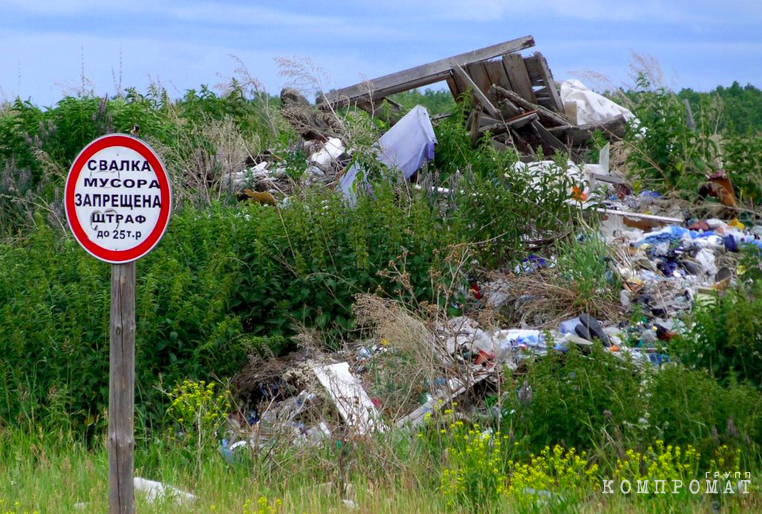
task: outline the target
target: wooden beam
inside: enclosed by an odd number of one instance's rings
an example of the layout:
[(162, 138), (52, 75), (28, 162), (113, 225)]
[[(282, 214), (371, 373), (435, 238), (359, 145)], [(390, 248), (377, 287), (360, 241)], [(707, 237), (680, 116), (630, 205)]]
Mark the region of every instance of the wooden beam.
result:
[(530, 112), (521, 115), (513, 119), (502, 122), (498, 121), (498, 122), (485, 125), (480, 128), (480, 132), (484, 133), (488, 131), (493, 135), (501, 134), (506, 132), (510, 129), (517, 129), (521, 128), (537, 119), (537, 114), (534, 112)]
[(481, 120), (483, 112), (481, 108), (474, 108), (471, 112), (466, 126), (470, 129), (471, 146), (475, 148), (479, 137), (480, 133)]
[(509, 100), (518, 106), (529, 111), (536, 110), (541, 122), (546, 125), (564, 127), (570, 127), (571, 123), (559, 114), (537, 104), (532, 103), (519, 96), (518, 94), (495, 85), (490, 88), (490, 95), (503, 99)]
[(540, 75), (548, 91), (553, 109), (559, 112), (564, 112), (564, 107), (559, 94), (552, 74), (545, 58), (540, 52), (535, 52), (535, 57), (536, 57)]
[(514, 92), (529, 102), (536, 103), (536, 99), (523, 58), (517, 54), (508, 54), (503, 56), (503, 62), (506, 72), (509, 77)]
[(475, 84), (483, 93), (487, 93), (492, 83), (491, 82), (484, 64), (480, 62), (481, 63), (471, 63), (464, 68)]
[(475, 99), (489, 115), (495, 118), (500, 118), (501, 115), (499, 110), (494, 106), (483, 92), (477, 86), (460, 65), (454, 65), (453, 70), (456, 77), (462, 82), (466, 84), (467, 88), (471, 88)]
[(372, 96), (373, 99), (379, 99), (389, 95), (424, 86), (447, 79), (453, 67), (457, 65), (463, 66), (472, 63), (484, 61), (505, 54), (511, 54), (534, 46), (534, 40), (531, 35), (483, 48), (380, 77), (344, 88), (326, 93), (326, 98), (331, 104), (344, 105), (356, 102), (360, 98)]
[[(545, 128), (542, 124), (537, 121), (533, 121), (531, 126), (542, 142), (543, 147), (546, 147), (546, 150), (557, 150), (568, 155), (569, 151), (569, 148)], [(549, 152), (550, 156), (554, 152)]]
[(549, 132), (562, 140), (566, 140), (573, 145), (579, 145), (584, 143), (591, 139), (592, 135), (595, 130), (600, 130), (606, 140), (621, 140), (624, 136), (626, 125), (626, 120), (622, 114), (614, 118), (601, 122), (583, 125), (578, 127), (572, 126), (558, 127), (550, 128)]
[(453, 97), (456, 101), (462, 92), (459, 88), (457, 83), (453, 77), (447, 77), (446, 82)]
[(595, 211), (602, 214), (619, 216), (627, 218), (634, 218), (646, 220), (663, 224), (671, 224), (684, 225), (685, 220), (677, 218), (665, 217), (647, 214), (601, 208), (594, 208)]

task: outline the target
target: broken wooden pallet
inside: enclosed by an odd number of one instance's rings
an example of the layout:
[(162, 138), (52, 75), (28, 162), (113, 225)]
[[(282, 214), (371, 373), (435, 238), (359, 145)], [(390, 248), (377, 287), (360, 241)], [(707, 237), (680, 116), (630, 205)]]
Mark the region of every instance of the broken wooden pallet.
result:
[(342, 106), (364, 101), (376, 102), (390, 95), (451, 79), (453, 66), (466, 66), (506, 54), (510, 54), (534, 46), (534, 40), (531, 35), (469, 52), (380, 77), (327, 93), (324, 100), (334, 106)]

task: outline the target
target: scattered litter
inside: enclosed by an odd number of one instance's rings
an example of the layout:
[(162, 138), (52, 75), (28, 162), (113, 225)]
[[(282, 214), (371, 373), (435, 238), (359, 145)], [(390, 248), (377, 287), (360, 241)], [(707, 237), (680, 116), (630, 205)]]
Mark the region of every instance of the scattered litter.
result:
[[(296, 184), (334, 188), (352, 203), (360, 187), (373, 192), (361, 163), (350, 158), (353, 150), (334, 109), (350, 105), (384, 118), (391, 128), (374, 144), (375, 158), (384, 167), (410, 180), (434, 158), (437, 141), (429, 113), (420, 105), (405, 113), (389, 96), (444, 80), (458, 102), (471, 90), (467, 127), (473, 146), (487, 142), (498, 151), (514, 149), (521, 157), (506, 177), (518, 170), (531, 175), (538, 190), (554, 179), (568, 185), (566, 201), (599, 227), (601, 238), (611, 246), (613, 255), (606, 257), (605, 283), (621, 285), (604, 306), (570, 305), (554, 310), (559, 290), (547, 278), (559, 273), (557, 260), (544, 254), (543, 244), (530, 246), (525, 258), (505, 269), (486, 271), (474, 263), (451, 305), (462, 314), (448, 319), (415, 320), (414, 340), (421, 339), (417, 351), (431, 358), (426, 376), (415, 376), (403, 404), (389, 407), (373, 381), (382, 361), (400, 350), (380, 336), (339, 352), (341, 358), (311, 355), (302, 362), (314, 383), (286, 386), (281, 374), (265, 382), (273, 394), (260, 394), (237, 423), (242, 433), (221, 441), (219, 450), (228, 462), (239, 462), (245, 452), (260, 452), (283, 439), (296, 446), (330, 442), (337, 434), (362, 436), (391, 427), (417, 426), (462, 395), (469, 401), (499, 387), (502, 372), (523, 373), (526, 361), (576, 347), (589, 356), (597, 343), (619, 358), (632, 357), (642, 366), (659, 366), (669, 361), (664, 348), (685, 329), (679, 317), (699, 304), (713, 302), (743, 274), (737, 253), (750, 246), (762, 250), (762, 227), (739, 210), (730, 175), (725, 169), (709, 175), (698, 193), (705, 198), (716, 199), (713, 217), (695, 220), (696, 210), (667, 194), (637, 189), (617, 167), (626, 126), (638, 124), (632, 112), (572, 79), (562, 83), (559, 90), (543, 54), (521, 55), (535, 43), (529, 35), (322, 94), (314, 105), (293, 89), (281, 91), (282, 113), (301, 138), (292, 150), (308, 156), (297, 170), (289, 160), (270, 151), (251, 158), (243, 169), (224, 178), (223, 184), (236, 190), (239, 199), (281, 208), (288, 205)], [(456, 190), (423, 181), (412, 189), (435, 192), (446, 203)], [(537, 160), (537, 155), (552, 155), (559, 151), (567, 161)], [(531, 402), (532, 389), (521, 386), (520, 401)], [(596, 130), (607, 140), (603, 147), (593, 146)], [(598, 163), (584, 163), (590, 151), (598, 150)], [(546, 311), (532, 310), (539, 300), (554, 306)], [(353, 500), (344, 500), (348, 508), (357, 508)], [(545, 490), (526, 492), (544, 497)], [(329, 365), (330, 359), (345, 361)]]
[(333, 162), (338, 160), (345, 151), (344, 145), (340, 139), (334, 137), (328, 139), (323, 145), (321, 149), (310, 156), (309, 161), (322, 171), (329, 167)]
[[(405, 178), (410, 178), (424, 163), (434, 159), (434, 148), (437, 142), (427, 109), (417, 105), (377, 141), (375, 148), (377, 160), (390, 169), (400, 171)], [(356, 178), (361, 170), (361, 165), (355, 162), (341, 179), (339, 186), (344, 195), (350, 199), (355, 198)]]
[(375, 430), (384, 431), (385, 427), (380, 421), (378, 412), (359, 381), (350, 373), (348, 362), (314, 367), (314, 371), (321, 384), (329, 394), (341, 415), (349, 427), (361, 436), (365, 435)]
[(186, 505), (191, 503), (196, 500), (196, 496), (190, 493), (178, 489), (172, 486), (166, 485), (159, 482), (138, 477), (134, 477), (134, 485), (135, 491), (143, 493), (148, 503), (154, 503), (158, 501), (163, 501), (170, 500), (182, 505)]
[(590, 90), (580, 80), (572, 79), (562, 82), (560, 89), (560, 94), (566, 114), (572, 122), (578, 125), (583, 125), (610, 120), (622, 116), (628, 121), (635, 118), (632, 112), (601, 95)]

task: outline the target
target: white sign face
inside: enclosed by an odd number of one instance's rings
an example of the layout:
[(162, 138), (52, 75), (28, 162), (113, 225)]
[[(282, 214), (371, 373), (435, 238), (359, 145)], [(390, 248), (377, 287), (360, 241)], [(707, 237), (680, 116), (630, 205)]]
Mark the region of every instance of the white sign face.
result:
[(114, 263), (128, 262), (139, 258), (152, 249), (161, 237), (168, 223), (171, 206), (171, 194), (167, 175), (158, 157), (148, 146), (136, 139), (123, 135), (111, 135), (98, 139), (85, 148), (73, 165), (67, 180), (65, 198), (67, 217), (75, 237), (89, 253), (102, 260)]

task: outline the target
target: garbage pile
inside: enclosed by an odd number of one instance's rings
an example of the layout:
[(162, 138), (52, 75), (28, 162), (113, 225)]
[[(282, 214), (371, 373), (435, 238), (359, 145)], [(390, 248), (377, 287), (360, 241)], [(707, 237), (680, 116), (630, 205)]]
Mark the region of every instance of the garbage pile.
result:
[[(546, 156), (558, 150), (571, 157), (564, 170), (575, 185), (567, 200), (588, 216), (599, 218), (599, 237), (616, 250), (608, 263), (607, 281), (621, 285), (616, 304), (603, 316), (586, 311), (551, 319), (523, 317), (512, 325), (481, 321), (481, 314), (506, 309), (520, 310), (537, 298), (518, 287), (521, 277), (532, 276), (539, 280), (556, 265), (553, 260), (530, 255), (512, 271), (493, 271), (481, 282), (474, 278), (469, 281), (471, 300), (461, 316), (424, 324), (381, 302), (376, 323), (403, 334), (391, 342), (380, 329), (360, 346), (328, 355), (315, 349), (288, 363), (285, 368), (248, 386), (250, 402), (246, 414), (231, 417), (231, 431), (220, 450), (231, 463), (240, 458), (240, 450), (262, 451), (284, 440), (299, 445), (417, 426), (439, 409), (462, 396), (478, 396), (499, 389), (504, 372), (521, 374), (527, 360), (576, 347), (589, 354), (597, 341), (613, 355), (631, 359), (643, 366), (659, 366), (670, 360), (664, 348), (686, 328), (680, 316), (700, 302), (709, 302), (738, 278), (738, 252), (747, 246), (762, 250), (762, 226), (714, 217), (696, 218), (689, 206), (651, 191), (634, 192), (625, 175), (610, 166), (611, 144), (616, 145), (633, 113), (586, 88), (580, 81), (566, 81), (558, 90), (544, 57), (538, 52), (523, 58), (518, 52), (535, 44), (530, 36), (416, 67), (326, 94), (315, 107), (292, 89), (282, 92), (284, 116), (302, 137), (308, 160), (305, 182), (338, 188), (351, 203), (356, 195), (361, 168), (352, 162), (334, 109), (351, 104), (375, 113), (384, 105), (401, 115), (390, 95), (444, 80), (459, 102), (470, 89), (473, 103), (469, 124), (474, 140), (488, 136), (496, 148), (515, 148), (523, 157), (520, 165), (539, 177), (558, 163), (535, 159), (540, 149)], [(430, 116), (420, 105), (397, 119), (374, 147), (377, 160), (386, 167), (399, 170), (408, 180), (433, 157), (437, 143)], [(290, 193), (288, 171), (277, 154), (258, 155), (248, 168), (230, 179), (246, 198), (275, 205)], [(736, 201), (729, 175), (723, 171), (708, 177), (700, 196), (715, 197), (732, 214)], [(601, 150), (598, 164), (585, 164), (579, 158), (597, 129), (613, 142)]]
[(533, 36), (528, 36), (422, 65), (330, 92), (319, 99), (320, 109), (329, 112), (338, 107), (353, 105), (371, 112), (383, 111), (381, 107), (386, 106), (393, 112), (399, 112), (399, 106), (389, 99), (390, 95), (445, 81), (456, 101), (463, 101), (465, 93), (470, 92), (473, 106), (468, 122), (473, 141), (488, 134), (496, 149), (512, 148), (528, 159), (535, 159), (540, 148), (545, 155), (552, 155), (556, 150), (568, 155), (580, 155), (580, 151), (590, 143), (594, 130), (599, 130), (607, 140), (617, 140), (623, 136), (627, 121), (633, 118), (632, 113), (600, 95), (591, 91), (578, 81), (565, 81), (558, 91), (553, 75), (544, 56), (539, 52), (526, 56), (521, 55), (521, 51), (534, 46)]
[(239, 199), (275, 205), (292, 194), (296, 183), (338, 187), (351, 202), (357, 186), (354, 179), (361, 170), (357, 162), (350, 167), (352, 148), (348, 148), (343, 123), (336, 113), (341, 107), (352, 106), (386, 118), (391, 126), (374, 147), (379, 162), (388, 168), (400, 170), (408, 180), (427, 162), (433, 159), (436, 140), (429, 113), (419, 105), (403, 116), (401, 106), (388, 97), (394, 94), (442, 81), (446, 82), (456, 102), (471, 101), (470, 114), (466, 123), (474, 146), (481, 138), (488, 138), (497, 150), (513, 149), (527, 162), (535, 162), (540, 153), (547, 156), (559, 151), (571, 157), (572, 163), (580, 162), (596, 130), (608, 140), (617, 141), (623, 137), (627, 121), (633, 119), (632, 113), (574, 80), (566, 81), (558, 88), (545, 58), (539, 51), (524, 57), (520, 52), (535, 45), (531, 35), (380, 77), (321, 95), (314, 106), (295, 89), (285, 88), (281, 93), (281, 113), (301, 138), (295, 150), (307, 154), (304, 170), (289, 171), (282, 157), (270, 152), (251, 158), (244, 169), (225, 178), (227, 186), (239, 192)]

